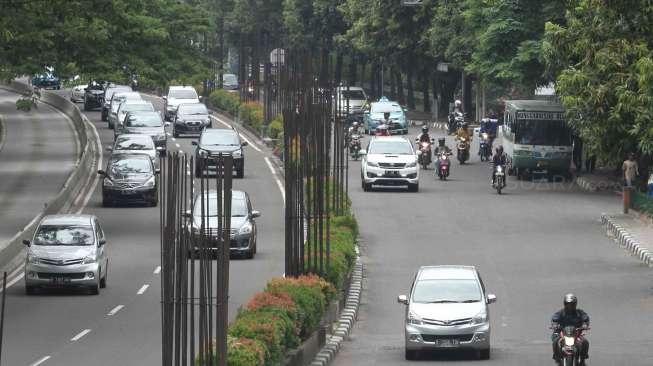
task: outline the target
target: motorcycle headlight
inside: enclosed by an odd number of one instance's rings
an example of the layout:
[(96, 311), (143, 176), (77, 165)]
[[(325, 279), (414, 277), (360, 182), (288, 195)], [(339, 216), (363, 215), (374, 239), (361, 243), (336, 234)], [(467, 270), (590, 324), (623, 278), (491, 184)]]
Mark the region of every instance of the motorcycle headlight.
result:
[(488, 314), (484, 312), (478, 314), (474, 317), (472, 319), (471, 324), (477, 325), (486, 323), (488, 319), (487, 315)]
[(143, 185), (145, 187), (150, 188), (155, 186), (155, 177), (153, 176), (147, 180)]
[(252, 231), (252, 226), (250, 223), (246, 223), (239, 229), (238, 234), (241, 235), (247, 235), (251, 233)]
[(109, 178), (104, 178), (103, 183), (104, 186), (114, 186), (114, 185), (113, 181)]
[(417, 166), (417, 162), (414, 162), (406, 164), (406, 168), (413, 168)]
[(379, 165), (378, 163), (370, 161), (369, 162), (368, 160), (367, 165), (373, 167), (378, 167)]
[(567, 346), (573, 346), (575, 342), (575, 338), (571, 336), (565, 336), (564, 339), (564, 344)]
[(88, 256), (83, 259), (83, 264), (92, 264), (97, 262), (96, 258), (93, 256)]
[(205, 150), (199, 150), (199, 156), (203, 158), (205, 158), (209, 156), (208, 152)]
[(497, 172), (502, 172), (503, 170), (504, 169), (500, 166), (497, 166)]
[(488, 134), (487, 133), (483, 133), (482, 135), (483, 139), (488, 139)]
[(414, 313), (410, 311), (407, 319), (407, 323), (409, 324), (418, 325), (422, 325), (423, 323), (422, 319)]

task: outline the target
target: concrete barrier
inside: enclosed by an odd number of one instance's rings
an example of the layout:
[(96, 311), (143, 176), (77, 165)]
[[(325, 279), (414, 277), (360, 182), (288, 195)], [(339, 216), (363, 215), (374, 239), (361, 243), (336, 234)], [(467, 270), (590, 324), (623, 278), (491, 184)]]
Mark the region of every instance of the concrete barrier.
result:
[[(50, 92), (41, 91), (40, 102), (46, 103), (61, 111), (72, 120), (80, 148), (73, 170), (58, 193), (51, 201), (47, 203), (43, 211), (8, 241), (0, 243), (0, 269), (10, 273), (18, 269), (24, 261), (25, 247), (22, 243), (23, 239), (30, 239), (36, 226), (42, 217), (46, 215), (70, 211), (73, 207), (74, 199), (81, 194), (96, 175), (98, 161), (101, 153), (101, 144), (97, 132), (92, 124), (81, 112), (78, 107), (66, 98)], [(1, 85), (7, 89), (25, 95), (33, 90), (31, 86), (18, 81), (13, 81), (8, 85)]]

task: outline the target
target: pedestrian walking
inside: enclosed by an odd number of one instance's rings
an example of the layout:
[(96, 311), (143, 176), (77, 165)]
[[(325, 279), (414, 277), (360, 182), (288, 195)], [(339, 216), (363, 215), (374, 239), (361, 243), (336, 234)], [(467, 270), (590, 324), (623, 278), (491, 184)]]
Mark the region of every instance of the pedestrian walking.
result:
[(637, 161), (635, 159), (635, 153), (630, 153), (628, 159), (624, 161), (622, 165), (622, 169), (625, 187), (634, 187), (634, 182), (639, 173)]

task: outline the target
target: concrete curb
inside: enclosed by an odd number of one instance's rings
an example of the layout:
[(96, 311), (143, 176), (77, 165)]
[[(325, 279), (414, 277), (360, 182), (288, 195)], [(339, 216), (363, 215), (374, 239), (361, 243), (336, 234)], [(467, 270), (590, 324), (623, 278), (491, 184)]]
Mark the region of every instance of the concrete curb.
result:
[(329, 365), (334, 359), (341, 348), (342, 343), (350, 333), (353, 325), (356, 321), (363, 288), (362, 284), (364, 268), (359, 255), (352, 271), (351, 281), (344, 308), (341, 312), (340, 316), (336, 324), (336, 329), (332, 335), (327, 335), (326, 343), (310, 364), (312, 366), (322, 366)]
[(642, 262), (650, 267), (653, 267), (653, 252), (643, 246), (624, 228), (616, 223), (612, 217), (604, 213), (601, 216), (601, 220), (602, 224), (606, 230), (606, 235), (613, 238), (616, 244), (627, 251), (632, 255), (638, 258)]
[(597, 192), (603, 190), (622, 190), (621, 184), (614, 182), (593, 182), (583, 176), (578, 176), (574, 181), (578, 187), (585, 191), (592, 192)]

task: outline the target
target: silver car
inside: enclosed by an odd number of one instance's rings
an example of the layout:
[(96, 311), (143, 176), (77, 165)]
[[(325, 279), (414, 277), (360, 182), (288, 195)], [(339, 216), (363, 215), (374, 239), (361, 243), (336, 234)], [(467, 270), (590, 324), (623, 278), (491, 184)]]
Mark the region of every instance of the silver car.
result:
[(118, 92), (115, 92), (112, 97), (108, 111), (107, 119), (109, 128), (113, 129), (117, 123), (118, 119), (118, 109), (123, 101), (128, 100), (142, 100), (141, 95), (137, 92), (131, 92), (122, 91)]
[(159, 164), (158, 153), (153, 140), (149, 135), (141, 134), (122, 134), (116, 138), (113, 146), (107, 148), (107, 150), (112, 152), (112, 155), (125, 154), (145, 154), (149, 156), (154, 166), (158, 167)]
[(153, 104), (150, 102), (142, 100), (125, 100), (119, 106), (116, 114), (116, 118), (114, 124), (114, 138), (121, 134), (124, 127), (124, 120), (128, 112), (147, 111), (155, 111)]
[(496, 301), (496, 295), (486, 293), (486, 289), (476, 268), (472, 266), (422, 266), (417, 272), (409, 295), (399, 295), (398, 302), (406, 305), (405, 316), (405, 358), (409, 360), (416, 359), (420, 351), (438, 349), (467, 349), (477, 351), (481, 359), (490, 359), (490, 321), (488, 305)]
[(35, 232), (32, 240), (23, 240), (24, 244), (28, 246), (25, 267), (25, 288), (27, 294), (33, 294), (38, 287), (76, 287), (87, 288), (94, 294), (98, 294), (101, 288), (106, 287), (108, 260), (106, 248), (106, 239), (97, 217), (90, 215), (48, 215), (41, 220)]

